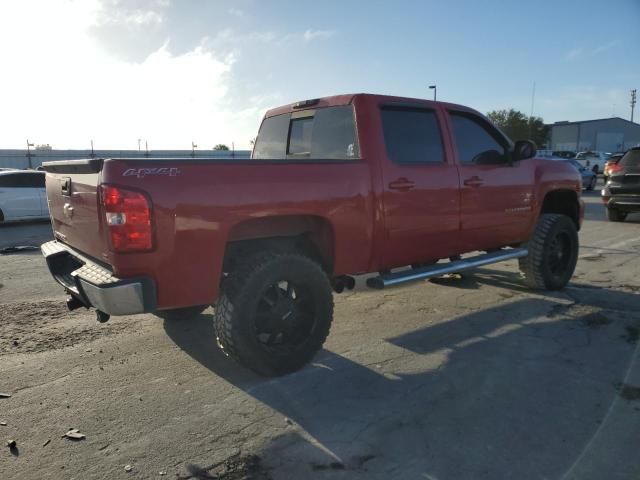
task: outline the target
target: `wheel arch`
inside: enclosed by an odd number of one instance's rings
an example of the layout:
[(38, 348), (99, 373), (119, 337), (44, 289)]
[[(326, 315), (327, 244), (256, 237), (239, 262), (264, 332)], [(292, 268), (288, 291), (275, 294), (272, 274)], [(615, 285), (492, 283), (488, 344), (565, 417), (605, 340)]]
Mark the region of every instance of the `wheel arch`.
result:
[(568, 189), (560, 189), (547, 192), (544, 197), (539, 214), (540, 215), (551, 213), (562, 214), (568, 216), (575, 224), (577, 229), (580, 230), (580, 208), (578, 195), (575, 191)]
[(225, 247), (223, 269), (226, 273), (231, 270), (240, 258), (262, 250), (287, 251), (294, 251), (302, 253), (318, 261), (327, 273), (332, 273), (334, 269), (335, 249), (335, 238), (333, 225), (326, 218), (315, 215), (277, 215), (250, 219), (239, 222), (230, 229)]

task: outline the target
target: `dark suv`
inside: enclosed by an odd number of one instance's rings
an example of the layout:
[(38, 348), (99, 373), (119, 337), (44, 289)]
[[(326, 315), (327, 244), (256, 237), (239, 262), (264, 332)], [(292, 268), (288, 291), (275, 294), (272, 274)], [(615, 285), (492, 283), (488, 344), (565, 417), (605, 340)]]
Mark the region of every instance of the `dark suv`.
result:
[(609, 179), (602, 191), (602, 198), (607, 210), (607, 218), (611, 221), (619, 222), (624, 221), (628, 213), (640, 211), (640, 147), (634, 147), (626, 152), (617, 164), (610, 166), (609, 173)]

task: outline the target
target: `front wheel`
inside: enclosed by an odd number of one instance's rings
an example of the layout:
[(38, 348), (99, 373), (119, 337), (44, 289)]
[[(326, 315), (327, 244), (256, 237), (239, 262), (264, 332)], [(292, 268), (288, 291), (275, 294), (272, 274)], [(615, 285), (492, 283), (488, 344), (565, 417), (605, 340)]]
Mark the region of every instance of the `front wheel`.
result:
[(321, 348), (329, 332), (333, 315), (333, 302), (332, 289), (328, 277), (316, 261), (296, 253), (285, 253), (268, 252), (252, 257), (245, 261), (225, 279), (220, 296), (215, 306), (214, 327), (219, 345), (226, 354), (257, 373), (267, 376), (277, 376), (296, 371), (308, 363)]
[(614, 222), (623, 222), (626, 218), (627, 214), (626, 212), (622, 212), (613, 208), (606, 208), (607, 218), (609, 221)]
[(533, 235), (527, 243), (527, 247), (529, 251), (528, 256), (519, 260), (519, 266), (524, 275), (525, 285), (537, 289), (558, 290), (566, 286), (573, 274), (577, 261), (579, 246), (576, 224), (569, 217), (559, 214), (542, 214), (538, 221)]

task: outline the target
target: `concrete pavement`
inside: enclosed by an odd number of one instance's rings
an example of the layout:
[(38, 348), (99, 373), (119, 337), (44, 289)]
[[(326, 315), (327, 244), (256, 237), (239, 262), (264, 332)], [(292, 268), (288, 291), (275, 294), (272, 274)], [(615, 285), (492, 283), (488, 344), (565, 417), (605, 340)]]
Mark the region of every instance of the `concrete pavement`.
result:
[[(580, 235), (582, 247), (577, 272), (569, 288), (559, 293), (531, 292), (522, 286), (515, 261), (484, 268), (446, 285), (422, 282), (378, 292), (365, 289), (361, 278), (355, 291), (336, 296), (336, 313), (331, 335), (314, 364), (292, 375), (275, 379), (261, 379), (227, 359), (214, 345), (210, 309), (191, 322), (164, 322), (150, 315), (116, 318), (98, 325), (87, 311), (65, 312), (62, 292), (48, 276), (42, 258), (34, 254), (0, 255), (0, 391), (13, 395), (0, 401), (0, 435), (17, 440), (19, 452), (0, 451), (0, 478), (194, 478), (323, 479), (327, 478), (526, 479), (624, 479), (640, 477), (637, 441), (640, 430), (640, 361), (638, 351), (640, 324), (640, 214), (619, 225), (607, 222), (596, 194), (587, 195), (587, 219)], [(71, 426), (88, 436), (79, 443), (60, 438)]]

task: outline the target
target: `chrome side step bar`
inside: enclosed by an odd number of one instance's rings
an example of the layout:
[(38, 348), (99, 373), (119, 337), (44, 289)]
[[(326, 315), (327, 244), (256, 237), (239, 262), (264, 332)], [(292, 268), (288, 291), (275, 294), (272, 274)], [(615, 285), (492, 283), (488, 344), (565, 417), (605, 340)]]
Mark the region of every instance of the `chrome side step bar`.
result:
[(367, 279), (367, 286), (370, 288), (378, 289), (406, 282), (430, 278), (440, 276), (449, 273), (454, 273), (472, 269), (478, 267), (503, 261), (527, 256), (529, 251), (525, 248), (508, 248), (442, 264), (437, 264), (423, 268), (393, 273), (390, 273)]

